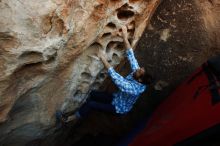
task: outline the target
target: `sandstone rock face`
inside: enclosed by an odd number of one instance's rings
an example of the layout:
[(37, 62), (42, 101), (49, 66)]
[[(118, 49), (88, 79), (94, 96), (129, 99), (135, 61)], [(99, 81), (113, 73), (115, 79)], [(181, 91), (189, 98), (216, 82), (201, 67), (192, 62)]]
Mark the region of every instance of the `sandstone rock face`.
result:
[(195, 0), (196, 3), (201, 9), (203, 17), (202, 17), (204, 21), (204, 25), (207, 30), (209, 33), (209, 38), (216, 38), (214, 39), (210, 39), (210, 44), (214, 50), (218, 50), (218, 49), (220, 45), (220, 36), (219, 38), (220, 32), (220, 16), (219, 18), (220, 12), (220, 1), (218, 0)]
[(123, 43), (120, 35), (120, 29), (122, 25), (128, 25), (129, 39), (134, 48), (139, 39), (153, 12), (160, 2), (160, 0), (88, 0), (90, 1), (81, 0), (0, 0), (0, 99), (0, 144), (11, 145), (23, 145), (29, 141), (46, 135), (52, 131), (55, 121), (55, 112), (59, 109), (66, 111), (72, 110), (80, 106), (86, 98), (90, 90), (98, 88), (106, 76), (106, 72), (103, 68), (102, 63), (94, 57), (96, 52), (100, 49), (106, 53), (109, 61), (113, 66), (117, 65), (124, 56)]

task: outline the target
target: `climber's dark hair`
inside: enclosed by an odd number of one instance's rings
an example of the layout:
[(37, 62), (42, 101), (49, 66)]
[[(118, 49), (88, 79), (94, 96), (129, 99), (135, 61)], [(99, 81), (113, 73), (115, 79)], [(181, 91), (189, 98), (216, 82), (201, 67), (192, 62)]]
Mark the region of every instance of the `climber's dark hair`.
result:
[(140, 77), (142, 81), (142, 84), (148, 85), (152, 84), (154, 79), (153, 78), (151, 74), (150, 76), (150, 74), (146, 72)]

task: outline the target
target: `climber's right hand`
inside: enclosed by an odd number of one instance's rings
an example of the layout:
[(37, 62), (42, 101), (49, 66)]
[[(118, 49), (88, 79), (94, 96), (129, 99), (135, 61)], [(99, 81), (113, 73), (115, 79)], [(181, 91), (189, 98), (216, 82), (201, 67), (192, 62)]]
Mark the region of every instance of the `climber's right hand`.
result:
[(122, 26), (122, 35), (124, 40), (127, 40), (128, 39), (128, 35), (127, 28), (126, 26)]
[(128, 36), (127, 27), (126, 26), (122, 26), (122, 34), (124, 41), (125, 46), (126, 48), (127, 49), (131, 48), (131, 45), (129, 41), (128, 40)]

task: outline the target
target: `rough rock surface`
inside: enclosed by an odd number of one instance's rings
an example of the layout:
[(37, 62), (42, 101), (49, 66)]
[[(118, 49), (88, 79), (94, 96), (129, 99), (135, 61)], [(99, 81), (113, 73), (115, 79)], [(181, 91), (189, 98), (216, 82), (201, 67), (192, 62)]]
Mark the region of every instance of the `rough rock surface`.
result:
[(103, 50), (108, 57), (109, 62), (114, 66), (118, 64), (123, 57), (124, 52), (123, 50), (122, 39), (119, 35), (119, 30), (122, 25), (127, 25), (129, 29), (129, 35), (130, 41), (134, 47), (142, 34), (153, 12), (161, 0), (89, 0), (89, 1), (75, 0), (0, 0), (0, 99), (0, 144), (7, 145), (24, 145), (29, 141), (44, 136), (52, 131), (51, 129), (55, 122), (54, 112), (59, 109), (66, 111), (76, 109), (86, 98), (89, 90), (98, 88), (106, 76), (103, 66), (94, 56), (98, 49)]
[[(64, 144), (68, 146), (74, 145), (81, 146), (94, 144), (96, 146), (111, 146), (119, 141), (135, 127), (139, 127), (140, 121), (146, 118), (163, 100), (167, 98), (176, 87), (199, 66), (211, 56), (218, 54), (220, 54), (219, 34), (220, 27), (219, 14), (220, 7), (219, 0), (214, 1), (206, 0), (164, 0), (160, 5), (153, 16), (149, 25), (142, 36), (135, 51), (136, 56), (140, 65), (145, 67), (147, 71), (153, 74), (156, 79), (156, 83), (164, 84), (155, 90), (154, 91), (153, 86), (149, 88), (148, 92), (144, 93), (139, 99), (130, 113), (122, 117), (117, 117), (101, 112), (93, 112), (87, 119), (83, 121), (81, 126), (71, 128), (71, 126), (64, 130), (62, 134), (54, 138), (49, 137), (48, 139), (35, 141), (43, 145), (52, 145), (56, 141), (57, 146)], [(117, 68), (120, 74), (126, 75), (130, 71), (128, 62), (122, 62)], [(112, 82), (108, 79), (101, 89), (106, 89), (110, 91), (114, 90)], [(219, 146), (220, 140), (212, 141), (211, 140), (205, 143), (201, 143), (200, 145), (209, 146), (218, 143), (214, 145)], [(204, 23), (211, 20), (206, 18), (212, 18), (213, 23)], [(169, 85), (165, 87), (165, 81)], [(51, 143), (46, 143), (51, 140)]]

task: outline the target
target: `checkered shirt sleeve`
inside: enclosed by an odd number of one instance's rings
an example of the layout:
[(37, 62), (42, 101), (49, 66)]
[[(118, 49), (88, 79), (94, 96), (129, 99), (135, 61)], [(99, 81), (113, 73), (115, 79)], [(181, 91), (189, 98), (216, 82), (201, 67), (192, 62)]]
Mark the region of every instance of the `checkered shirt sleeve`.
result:
[(120, 90), (123, 92), (125, 92), (129, 94), (136, 94), (137, 90), (136, 91), (136, 86), (127, 80), (116, 72), (115, 71), (113, 68), (114, 67), (110, 67), (108, 70), (108, 72), (109, 76), (113, 79), (112, 80), (119, 89)]
[(136, 71), (139, 67), (140, 68), (136, 59), (134, 55), (133, 49), (131, 48), (127, 50), (126, 51), (127, 57), (130, 63), (132, 71)]

